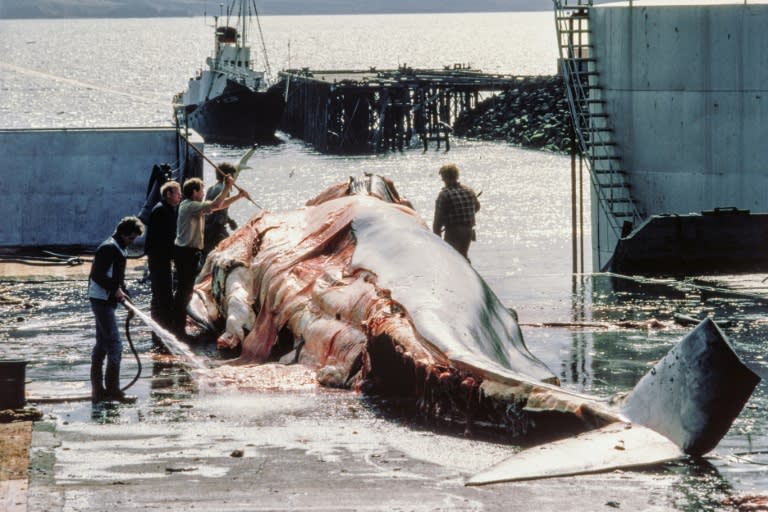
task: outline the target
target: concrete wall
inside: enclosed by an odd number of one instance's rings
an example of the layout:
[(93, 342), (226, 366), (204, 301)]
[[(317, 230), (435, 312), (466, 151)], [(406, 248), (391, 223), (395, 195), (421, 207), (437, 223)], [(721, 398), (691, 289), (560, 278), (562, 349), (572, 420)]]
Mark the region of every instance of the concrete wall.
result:
[(642, 6), (597, 6), (591, 10), (590, 22), (600, 86), (615, 129), (615, 138), (623, 158), (622, 168), (628, 171), (633, 195), (641, 211), (648, 215), (662, 213), (687, 213), (732, 206), (758, 212), (768, 211), (768, 144), (763, 140), (768, 122), (768, 4), (732, 4), (728, 5)]
[(144, 202), (147, 183), (153, 164), (166, 162), (176, 166), (176, 133), (174, 128), (127, 128), (123, 129), (41, 130), (0, 130), (0, 154), (3, 164), (2, 177), (3, 199), (0, 203), (0, 247), (51, 246), (94, 246), (110, 235), (119, 219), (127, 215), (136, 215)]

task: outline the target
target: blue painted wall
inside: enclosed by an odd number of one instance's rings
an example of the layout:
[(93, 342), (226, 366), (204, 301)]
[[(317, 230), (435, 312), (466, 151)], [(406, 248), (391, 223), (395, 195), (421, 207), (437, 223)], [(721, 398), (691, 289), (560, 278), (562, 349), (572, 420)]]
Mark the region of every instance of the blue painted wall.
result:
[(0, 247), (59, 246), (94, 246), (111, 234), (120, 217), (138, 214), (144, 201), (147, 184), (153, 165), (165, 162), (176, 164), (176, 133), (174, 128), (127, 128), (123, 129), (94, 129), (0, 130), (0, 155), (2, 163), (2, 200), (0, 206)]

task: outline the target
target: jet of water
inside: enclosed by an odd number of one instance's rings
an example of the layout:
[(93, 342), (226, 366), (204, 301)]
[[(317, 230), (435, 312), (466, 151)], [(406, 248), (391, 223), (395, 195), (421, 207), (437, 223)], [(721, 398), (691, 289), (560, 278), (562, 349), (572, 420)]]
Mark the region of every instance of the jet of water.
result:
[(180, 358), (182, 362), (195, 369), (203, 370), (207, 368), (203, 361), (203, 359), (193, 353), (187, 344), (182, 341), (177, 339), (174, 335), (161, 326), (148, 315), (141, 311), (132, 303), (127, 299), (122, 302), (123, 306), (145, 323), (162, 341), (168, 350), (174, 355)]

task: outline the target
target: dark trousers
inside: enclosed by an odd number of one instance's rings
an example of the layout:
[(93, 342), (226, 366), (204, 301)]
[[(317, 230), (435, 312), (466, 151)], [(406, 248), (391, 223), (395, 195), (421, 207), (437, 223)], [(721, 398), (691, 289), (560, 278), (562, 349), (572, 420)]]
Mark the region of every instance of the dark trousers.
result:
[(222, 241), (228, 237), (229, 233), (225, 224), (210, 223), (205, 225), (204, 242), (204, 250), (203, 252), (205, 257)]
[[(119, 374), (123, 347), (119, 334), (116, 316), (116, 306), (109, 302), (95, 299), (90, 299), (91, 307), (95, 318), (96, 336), (96, 342), (91, 355), (91, 378), (94, 395), (119, 391)], [(107, 364), (107, 374), (106, 385), (103, 384), (103, 365), (106, 358)]]
[(150, 256), (148, 259), (148, 263), (152, 294), (150, 308), (151, 317), (163, 327), (166, 329), (173, 329), (174, 325), (173, 306), (174, 299), (173, 294), (173, 285), (172, 260), (170, 256), (166, 257)]
[(468, 260), (468, 251), (473, 235), (473, 227), (468, 225), (454, 225), (450, 226), (446, 226), (444, 240), (453, 247)]
[(201, 251), (195, 248), (175, 246), (174, 255), (174, 261), (176, 266), (177, 278), (177, 289), (175, 294), (173, 307), (175, 322), (174, 328), (177, 333), (182, 335), (185, 333), (186, 319), (186, 312), (187, 306), (192, 296), (195, 280), (197, 276), (200, 259)]

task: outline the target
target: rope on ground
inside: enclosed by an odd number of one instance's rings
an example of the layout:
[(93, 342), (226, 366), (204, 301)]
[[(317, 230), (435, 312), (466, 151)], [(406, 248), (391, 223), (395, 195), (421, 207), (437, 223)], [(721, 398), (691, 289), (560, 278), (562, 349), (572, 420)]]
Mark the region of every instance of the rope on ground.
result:
[(9, 263), (14, 263), (35, 266), (57, 266), (59, 265), (74, 266), (82, 265), (85, 261), (81, 258), (76, 256), (64, 258), (60, 257), (33, 256), (29, 255), (0, 255), (0, 262)]

